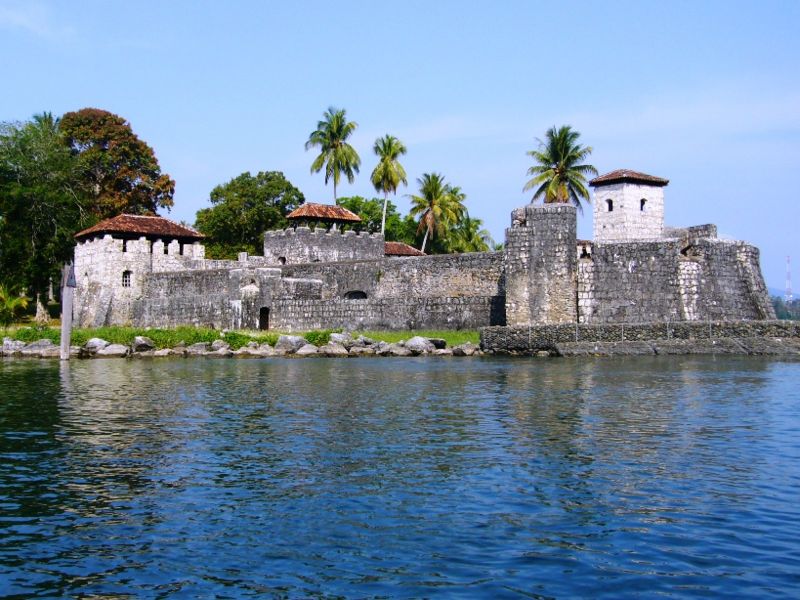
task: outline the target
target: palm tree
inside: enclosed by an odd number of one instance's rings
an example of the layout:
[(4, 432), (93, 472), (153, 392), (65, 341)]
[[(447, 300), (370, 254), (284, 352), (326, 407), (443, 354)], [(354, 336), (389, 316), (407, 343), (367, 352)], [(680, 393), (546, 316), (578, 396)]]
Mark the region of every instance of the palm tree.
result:
[(495, 246), (494, 242), (488, 230), (482, 228), (483, 224), (482, 219), (472, 218), (465, 212), (464, 216), (452, 231), (452, 240), (450, 244), (451, 251), (456, 252), (483, 252), (488, 251)]
[(396, 194), (400, 182), (407, 186), (406, 172), (398, 160), (399, 156), (405, 154), (407, 150), (403, 143), (394, 136), (387, 134), (383, 137), (376, 140), (372, 149), (380, 159), (371, 176), (371, 180), (376, 190), (384, 193), (384, 199), (381, 226), (381, 234), (385, 234), (385, 227), (388, 198), (388, 192)]
[(333, 178), (334, 202), (336, 199), (336, 191), (341, 175), (345, 175), (351, 184), (354, 180), (355, 174), (359, 172), (360, 159), (357, 153), (347, 140), (357, 127), (357, 123), (352, 121), (347, 122), (345, 110), (329, 107), (317, 125), (317, 129), (310, 134), (308, 140), (305, 144), (306, 151), (313, 147), (319, 147), (320, 153), (311, 164), (311, 172), (316, 173), (325, 168), (325, 185)]
[(563, 126), (558, 129), (554, 126), (546, 132), (546, 141), (537, 140), (540, 148), (526, 153), (534, 159), (535, 164), (527, 170), (527, 174), (534, 177), (525, 184), (523, 191), (536, 188), (532, 201), (543, 197), (545, 203), (566, 203), (570, 202), (582, 211), (581, 199), (590, 201), (589, 193), (586, 187), (586, 174), (598, 174), (594, 166), (582, 163), (592, 153), (592, 148), (577, 143), (580, 134), (569, 126)]
[(0, 286), (0, 324), (6, 331), (11, 323), (18, 317), (20, 313), (26, 309), (28, 304), (28, 298), (24, 296), (12, 292), (1, 284)]
[(424, 252), (429, 237), (433, 237), (434, 234), (445, 235), (448, 229), (454, 226), (460, 221), (466, 210), (463, 204), (466, 196), (458, 187), (452, 187), (444, 181), (444, 177), (437, 173), (427, 173), (417, 180), (420, 190), (420, 196), (411, 195), (412, 206), (409, 214), (414, 217), (419, 217), (418, 233), (424, 229), (425, 233), (420, 251)]

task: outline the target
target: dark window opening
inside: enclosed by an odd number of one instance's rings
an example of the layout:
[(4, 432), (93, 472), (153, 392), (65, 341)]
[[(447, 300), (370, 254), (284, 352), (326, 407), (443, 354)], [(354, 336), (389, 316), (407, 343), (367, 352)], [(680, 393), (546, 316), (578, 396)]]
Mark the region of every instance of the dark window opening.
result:
[(127, 270), (123, 272), (122, 277), (122, 286), (127, 288), (131, 286), (131, 278), (132, 272), (128, 270)]
[(646, 199), (641, 199), (640, 202), (640, 211), (644, 212), (645, 211), (646, 203), (647, 202)]
[(123, 240), (122, 249), (123, 252), (127, 252), (127, 240)]
[(259, 330), (269, 330), (269, 317), (270, 309), (267, 307), (262, 307), (259, 311), (259, 322), (258, 326)]
[(591, 255), (586, 245), (582, 245), (582, 247), (580, 257), (582, 259), (591, 259)]
[(166, 242), (164, 242), (163, 251), (164, 254), (168, 254), (168, 243)]
[(613, 200), (609, 199), (607, 201), (606, 199), (607, 206), (607, 210), (608, 212), (612, 212), (613, 210)]
[(278, 261), (280, 265), (285, 265), (286, 263), (286, 257), (282, 256), (278, 258)]
[(345, 299), (350, 300), (367, 299), (367, 295), (364, 291), (358, 290), (354, 290), (352, 291), (348, 291), (344, 296)]
[(184, 254), (184, 245), (185, 244), (181, 243), (179, 245), (179, 253), (182, 257)]

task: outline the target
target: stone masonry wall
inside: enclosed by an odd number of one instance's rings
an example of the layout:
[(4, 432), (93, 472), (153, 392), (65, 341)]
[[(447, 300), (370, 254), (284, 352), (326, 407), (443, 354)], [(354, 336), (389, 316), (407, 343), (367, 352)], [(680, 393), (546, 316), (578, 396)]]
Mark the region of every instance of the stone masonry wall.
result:
[(326, 231), (320, 228), (313, 230), (307, 227), (298, 227), (279, 231), (266, 231), (264, 237), (264, 257), (267, 263), (272, 265), (320, 262), (335, 262), (347, 260), (376, 259), (383, 258), (385, 253), (384, 236), (380, 234), (357, 233), (353, 231)]
[(525, 206), (524, 218), (516, 211), (513, 216), (512, 228), (506, 230), (505, 258), (506, 316), (509, 325), (524, 324), (574, 322), (576, 318), (576, 210), (573, 206), (550, 204), (541, 206)]
[[(642, 240), (656, 240), (662, 238), (664, 225), (664, 187), (639, 184), (626, 182), (597, 187), (594, 193), (593, 234), (594, 242), (618, 242)], [(613, 210), (609, 210), (609, 199), (612, 203)]]

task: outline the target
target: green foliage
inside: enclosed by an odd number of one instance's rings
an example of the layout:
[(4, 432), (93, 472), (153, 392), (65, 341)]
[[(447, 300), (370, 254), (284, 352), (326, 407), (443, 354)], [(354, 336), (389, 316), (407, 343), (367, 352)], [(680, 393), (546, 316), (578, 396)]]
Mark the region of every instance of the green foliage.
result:
[(383, 213), (380, 232), (385, 234), (388, 199), (389, 192), (396, 194), (398, 186), (402, 184), (407, 185), (407, 174), (397, 158), (407, 152), (405, 145), (395, 137), (388, 134), (376, 140), (372, 149), (380, 159), (371, 176), (371, 181), (376, 190), (384, 193)]
[(305, 333), (303, 337), (311, 344), (317, 346), (321, 346), (329, 343), (331, 334), (337, 332), (341, 332), (341, 329), (328, 329), (324, 330), (316, 330)]
[(71, 258), (74, 243), (73, 234), (94, 222), (91, 214), (82, 167), (64, 142), (60, 121), (47, 112), (23, 124), (5, 124), (0, 127), (0, 279), (13, 288), (26, 289), (34, 295), (41, 295), (47, 290), (50, 280), (60, 281), (60, 266)]
[(466, 196), (459, 187), (455, 187), (445, 182), (444, 177), (438, 173), (426, 173), (416, 180), (419, 186), (419, 195), (411, 195), (412, 207), (409, 215), (419, 218), (417, 233), (424, 232), (421, 249), (424, 253), (429, 237), (446, 238), (450, 232), (466, 214), (466, 209), (463, 204)]
[(49, 339), (55, 344), (60, 344), (60, 331), (57, 329), (46, 327), (25, 327), (17, 330), (11, 335), (12, 339), (22, 341), (26, 343), (30, 343), (42, 339)]
[(287, 180), (280, 171), (260, 172), (254, 176), (246, 172), (213, 189), (210, 195), (211, 207), (197, 211), (196, 228), (207, 236), (206, 245), (209, 258), (235, 259), (240, 251), (260, 256), (263, 251), (263, 234), (265, 230), (285, 228), (288, 224), (285, 216), (305, 201), (303, 194)]
[(785, 302), (784, 299), (778, 296), (772, 296), (772, 304), (778, 319), (787, 320), (800, 320), (800, 300), (793, 300), (790, 302)]
[(415, 336), (444, 339), (449, 347), (462, 344), (468, 342), (478, 344), (480, 340), (479, 332), (475, 330), (408, 330), (406, 331), (361, 331), (353, 334), (353, 336), (362, 335), (380, 341), (391, 343), (407, 340)]
[(320, 152), (311, 165), (311, 172), (315, 173), (325, 169), (325, 184), (331, 179), (333, 180), (334, 202), (337, 196), (336, 190), (342, 174), (346, 176), (348, 182), (352, 183), (360, 167), (360, 158), (355, 150), (347, 141), (358, 126), (356, 122), (346, 120), (346, 110), (329, 107), (317, 125), (317, 129), (310, 134), (305, 146), (306, 151), (317, 146)]
[(13, 292), (0, 284), (0, 325), (5, 329), (18, 318), (27, 307), (29, 299), (23, 295)]
[[(367, 199), (360, 196), (354, 196), (337, 199), (336, 203), (356, 214), (363, 220), (352, 228), (358, 231), (367, 231), (371, 233), (380, 231), (382, 219), (383, 201), (377, 198)], [(394, 203), (387, 201), (386, 206), (386, 228), (384, 234), (387, 241), (405, 241), (407, 228)]]
[(115, 114), (95, 108), (85, 108), (78, 111), (66, 113), (61, 119), (61, 129), (67, 145), (78, 159), (83, 173), (94, 200), (93, 207), (95, 214), (100, 218), (115, 216), (123, 212), (135, 214), (155, 214), (158, 208), (170, 208), (173, 204), (175, 182), (166, 174), (162, 174), (153, 149), (134, 134), (129, 123)]
[(571, 203), (582, 211), (581, 199), (590, 201), (589, 193), (586, 187), (587, 175), (597, 175), (596, 167), (588, 164), (580, 164), (592, 153), (592, 148), (582, 146), (576, 142), (581, 135), (569, 126), (563, 126), (557, 129), (553, 127), (547, 131), (545, 141), (537, 140), (540, 148), (526, 153), (534, 159), (535, 164), (527, 170), (527, 174), (534, 177), (525, 184), (523, 192), (536, 188), (532, 200), (543, 198), (545, 203)]

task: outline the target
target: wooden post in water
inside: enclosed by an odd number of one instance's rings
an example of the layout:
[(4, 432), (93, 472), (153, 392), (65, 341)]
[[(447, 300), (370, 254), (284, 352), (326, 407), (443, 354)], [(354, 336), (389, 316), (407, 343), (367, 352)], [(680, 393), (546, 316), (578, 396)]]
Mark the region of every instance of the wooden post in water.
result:
[(61, 293), (61, 329), (60, 358), (62, 361), (70, 359), (70, 348), (73, 312), (73, 297), (76, 284), (73, 264), (71, 262), (64, 265), (62, 272)]

